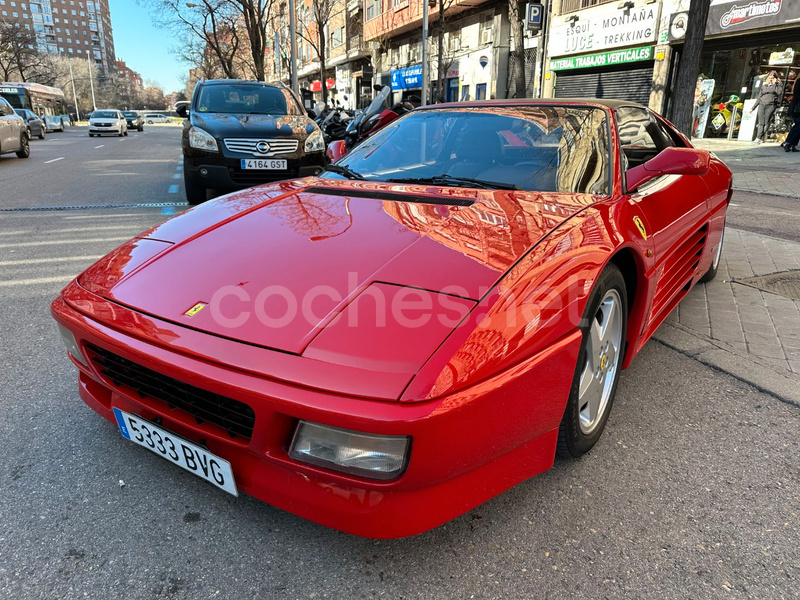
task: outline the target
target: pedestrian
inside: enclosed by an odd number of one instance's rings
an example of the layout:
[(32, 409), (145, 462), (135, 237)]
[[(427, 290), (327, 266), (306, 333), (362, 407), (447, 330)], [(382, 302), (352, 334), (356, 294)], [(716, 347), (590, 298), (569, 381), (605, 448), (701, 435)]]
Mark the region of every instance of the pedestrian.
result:
[(777, 106), (782, 96), (783, 89), (783, 85), (777, 78), (777, 73), (773, 70), (768, 75), (766, 79), (762, 84), (758, 95), (756, 104), (752, 110), (757, 112), (756, 138), (753, 143), (760, 144), (765, 142), (770, 122)]
[(787, 115), (792, 118), (794, 123), (783, 145), (785, 152), (798, 152), (797, 144), (800, 142), (800, 76), (795, 81), (792, 90), (792, 98), (787, 110)]

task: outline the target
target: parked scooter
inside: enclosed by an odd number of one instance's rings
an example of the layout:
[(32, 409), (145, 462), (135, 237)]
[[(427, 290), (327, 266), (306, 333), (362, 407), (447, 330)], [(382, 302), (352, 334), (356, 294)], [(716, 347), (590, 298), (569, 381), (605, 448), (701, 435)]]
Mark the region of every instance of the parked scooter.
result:
[(743, 104), (738, 95), (732, 94), (726, 102), (720, 102), (712, 104), (711, 109), (709, 128), (709, 134), (715, 137), (722, 136), (727, 134), (731, 125), (731, 120), (735, 107), (736, 111), (735, 121), (733, 124), (734, 136), (738, 131), (741, 120), (743, 108)]

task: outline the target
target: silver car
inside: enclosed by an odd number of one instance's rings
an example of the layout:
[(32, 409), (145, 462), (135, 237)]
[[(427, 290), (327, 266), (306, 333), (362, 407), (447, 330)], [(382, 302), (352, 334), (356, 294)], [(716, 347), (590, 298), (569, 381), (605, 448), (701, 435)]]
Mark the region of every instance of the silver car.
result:
[(4, 98), (0, 97), (0, 154), (15, 152), (19, 158), (28, 158), (30, 155), (29, 133), (24, 119), (17, 114), (9, 103)]
[(127, 121), (120, 111), (115, 109), (100, 109), (91, 113), (89, 120), (89, 137), (99, 136), (105, 134), (113, 134), (121, 137), (128, 135)]

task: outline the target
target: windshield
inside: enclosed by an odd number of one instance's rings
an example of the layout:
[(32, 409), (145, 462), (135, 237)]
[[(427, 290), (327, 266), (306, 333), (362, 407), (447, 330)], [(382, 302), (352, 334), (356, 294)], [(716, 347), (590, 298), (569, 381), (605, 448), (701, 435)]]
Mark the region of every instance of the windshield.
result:
[(390, 124), (357, 147), (336, 164), (337, 172), (326, 172), (324, 178), (362, 177), (367, 180), (430, 183), (437, 185), (506, 188), (537, 191), (607, 194), (609, 187), (609, 169), (608, 132), (604, 111), (594, 108), (546, 106), (488, 106), (477, 108), (447, 108), (414, 112)]
[(136, 117), (139, 115), (135, 112), (129, 111), (124, 111), (122, 114), (126, 117)]
[(296, 106), (287, 92), (277, 87), (250, 85), (206, 85), (201, 89), (195, 110), (200, 113), (266, 114), (273, 115), (299, 114)]
[(116, 111), (105, 111), (99, 110), (101, 111), (94, 111), (91, 116), (92, 119), (102, 118), (105, 119), (114, 119), (118, 118)]

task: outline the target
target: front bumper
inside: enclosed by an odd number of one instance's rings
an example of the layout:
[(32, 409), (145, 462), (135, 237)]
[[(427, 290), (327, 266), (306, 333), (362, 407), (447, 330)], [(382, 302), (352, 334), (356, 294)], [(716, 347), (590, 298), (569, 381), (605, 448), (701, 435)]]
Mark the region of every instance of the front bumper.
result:
[[(558, 428), (574, 370), (580, 338), (572, 335), (518, 366), (474, 387), (443, 398), (417, 403), (386, 402), (345, 396), (299, 386), (243, 371), (240, 365), (213, 363), (195, 349), (179, 348), (181, 336), (161, 336), (159, 345), (151, 343), (152, 331), (161, 332), (178, 327), (153, 318), (151, 334), (132, 327), (125, 308), (108, 302), (108, 315), (125, 333), (87, 316), (60, 297), (51, 304), (55, 320), (72, 331), (82, 348), (90, 344), (110, 351), (147, 368), (249, 405), (256, 415), (251, 439), (232, 437), (222, 429), (151, 397), (142, 398), (128, 389), (104, 378), (89, 359), (90, 369), (78, 363), (80, 398), (106, 419), (114, 424), (113, 407), (138, 415), (201, 445), (231, 463), (238, 489), (293, 514), (348, 533), (373, 538), (397, 538), (421, 533), (456, 517), (522, 481), (552, 467)], [(327, 470), (291, 460), (287, 449), (299, 419), (380, 435), (411, 435), (412, 448), (407, 470), (394, 481), (374, 481)], [(214, 345), (217, 339), (207, 335), (207, 344)], [(164, 340), (174, 340), (174, 347), (165, 347)]]
[(290, 158), (279, 155), (273, 158), (287, 160), (287, 169), (271, 171), (267, 170), (241, 170), (241, 161), (244, 156), (239, 158), (220, 156), (184, 156), (184, 168), (187, 174), (195, 179), (198, 183), (206, 188), (228, 190), (240, 189), (266, 183), (313, 176), (318, 174), (325, 168), (325, 158), (323, 152), (307, 154), (299, 158)]
[(124, 130), (120, 127), (102, 127), (90, 126), (88, 132), (95, 134), (115, 134), (117, 135)]

